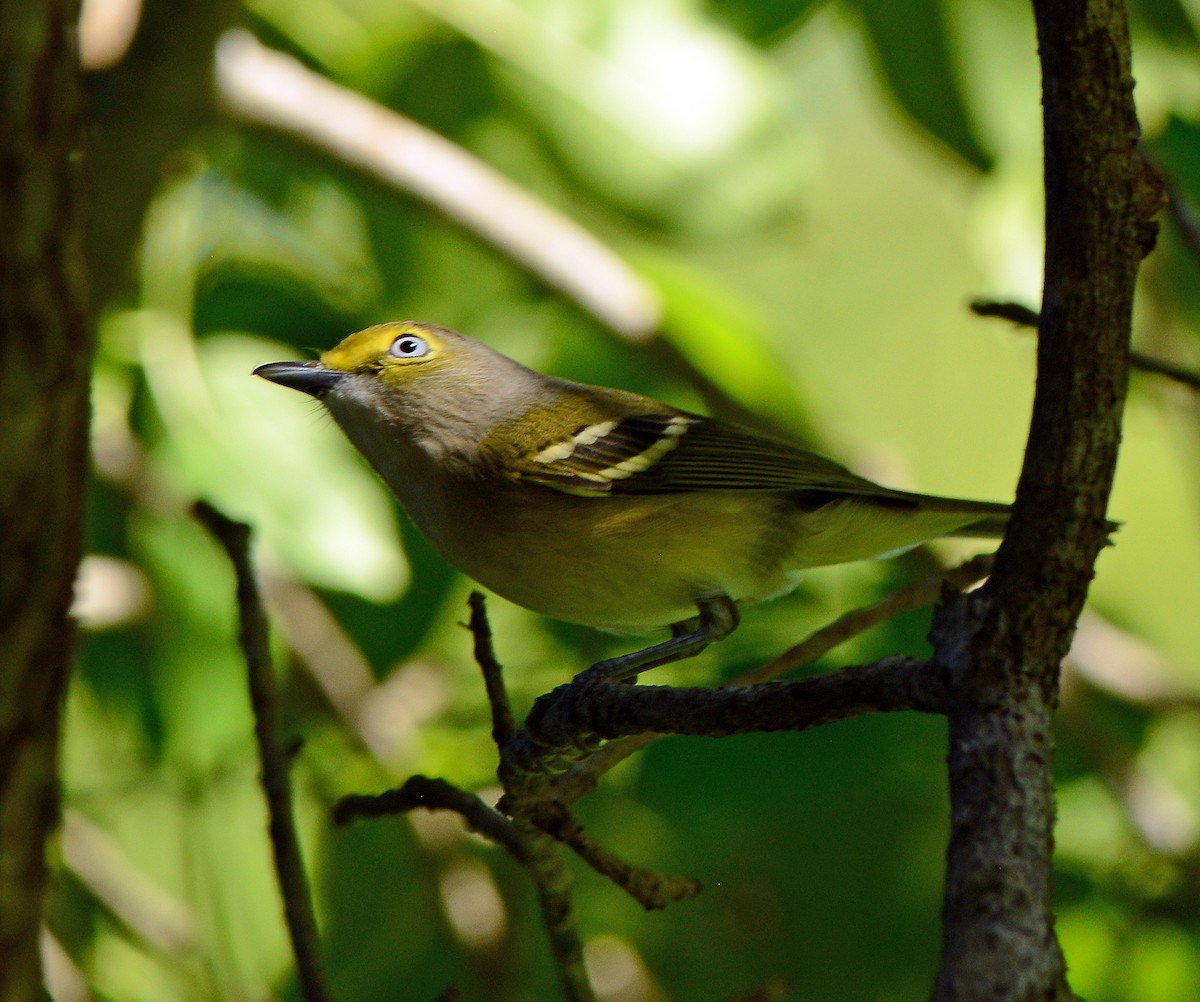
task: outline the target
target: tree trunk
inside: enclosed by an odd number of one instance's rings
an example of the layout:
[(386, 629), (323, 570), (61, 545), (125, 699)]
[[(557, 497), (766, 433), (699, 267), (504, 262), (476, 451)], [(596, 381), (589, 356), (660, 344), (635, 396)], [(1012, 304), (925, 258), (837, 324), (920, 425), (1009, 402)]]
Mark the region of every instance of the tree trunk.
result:
[(44, 846), (58, 819), (58, 755), (61, 709), (74, 640), (68, 614), (73, 582), (81, 553), (88, 418), (88, 385), (93, 344), (86, 302), (79, 62), (73, 39), (79, 11), (73, 0), (0, 3), (0, 404), (0, 700), (0, 1001), (13, 1002), (44, 998), (38, 948), (47, 878)]

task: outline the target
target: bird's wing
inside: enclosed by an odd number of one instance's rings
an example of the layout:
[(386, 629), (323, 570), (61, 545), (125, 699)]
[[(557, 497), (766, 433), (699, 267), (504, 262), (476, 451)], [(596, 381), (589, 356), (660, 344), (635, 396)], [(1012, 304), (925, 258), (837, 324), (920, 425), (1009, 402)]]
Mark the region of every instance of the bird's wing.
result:
[(521, 456), (516, 464), (519, 478), (568, 493), (597, 496), (624, 494), (674, 493), (696, 490), (774, 490), (826, 492), (903, 499), (903, 492), (891, 491), (855, 474), (829, 459), (735, 425), (666, 408), (648, 413), (635, 413), (584, 424), (561, 438), (538, 446)]

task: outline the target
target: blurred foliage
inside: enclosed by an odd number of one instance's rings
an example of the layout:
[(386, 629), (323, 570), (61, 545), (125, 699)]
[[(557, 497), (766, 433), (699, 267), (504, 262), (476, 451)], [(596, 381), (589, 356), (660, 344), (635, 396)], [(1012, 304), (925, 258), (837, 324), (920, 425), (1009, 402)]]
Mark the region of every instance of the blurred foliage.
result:
[[(103, 308), (94, 392), (96, 472), (80, 612), (90, 630), (69, 700), (65, 760), (68, 804), (85, 823), (64, 840), (62, 878), (50, 926), (98, 999), (134, 1000), (296, 997), (270, 865), (227, 566), (185, 510), (200, 495), (254, 524), (276, 628), (303, 830), (336, 995), (347, 1000), (432, 998), (452, 983), (469, 999), (552, 999), (555, 982), (530, 886), (504, 853), (462, 833), (454, 819), (424, 816), (332, 829), (327, 809), (340, 794), (380, 789), (421, 771), (476, 789), (495, 781), (486, 707), (461, 624), (468, 584), (440, 563), (313, 402), (248, 377), (253, 365), (327, 347), (367, 322), (416, 316), (463, 329), (536, 368), (705, 406), (684, 360), (730, 399), (889, 483), (954, 494), (1010, 498), (1020, 464), (1033, 378), (1033, 339), (970, 317), (964, 303), (979, 294), (1037, 302), (1040, 279), (1040, 110), (1031, 12), (1017, 0), (785, 2), (755, 0), (248, 0), (240, 15), (265, 42), (448, 137), (609, 242), (662, 294), (670, 356), (626, 343), (545, 289), (504, 255), (416, 202), (295, 141), (214, 114), (161, 164), (154, 199), (136, 218), (102, 219), (131, 201), (101, 203), (102, 232), (140, 231), (135, 259), (105, 258), (103, 268), (131, 277)], [(937, 961), (946, 806), (943, 722), (895, 715), (796, 735), (659, 743), (609, 777), (580, 812), (593, 833), (637, 864), (701, 878), (701, 898), (649, 915), (592, 873), (578, 870), (578, 911), (605, 1000), (724, 999), (780, 975), (806, 1000), (925, 998)], [(1099, 565), (1092, 610), (1117, 626), (1080, 656), (1062, 697), (1058, 912), (1073, 984), (1092, 1002), (1190, 1001), (1200, 983), (1200, 623), (1195, 614), (1200, 514), (1198, 399), (1156, 378), (1136, 375), (1112, 515), (1126, 523)], [(1134, 0), (1135, 66), (1148, 148), (1187, 199), (1200, 203), (1200, 2)], [(747, 612), (739, 633), (661, 681), (710, 681), (729, 677), (919, 571), (900, 563), (815, 571), (795, 595)], [(544, 620), (494, 599), (492, 624), (518, 707), (627, 641)], [(1145, 269), (1135, 336), (1142, 349), (1194, 367), (1200, 359), (1198, 258), (1170, 223)], [(908, 615), (848, 644), (816, 669), (925, 647), (928, 613)], [(125, 106), (98, 106), (100, 136), (153, 151), (180, 127)]]

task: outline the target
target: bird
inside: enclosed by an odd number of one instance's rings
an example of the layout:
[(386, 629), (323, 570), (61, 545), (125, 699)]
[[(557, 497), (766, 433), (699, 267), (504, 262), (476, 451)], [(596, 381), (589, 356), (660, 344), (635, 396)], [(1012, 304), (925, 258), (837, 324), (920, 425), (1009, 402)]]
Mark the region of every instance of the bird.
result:
[(882, 486), (823, 456), (739, 425), (685, 411), (644, 395), (545, 376), (457, 331), (425, 322), (395, 321), (362, 329), (312, 361), (281, 361), (259, 365), (252, 374), (315, 397), (388, 486), (419, 530), (448, 562), (498, 595), (547, 617), (623, 633), (647, 633), (667, 626), (671, 637), (593, 666), (603, 676), (625, 681), (652, 667), (695, 655), (737, 628), (742, 605), (774, 597), (793, 589), (806, 569), (893, 555), (941, 536), (1002, 537), (1011, 511), (1008, 504), (918, 494)]

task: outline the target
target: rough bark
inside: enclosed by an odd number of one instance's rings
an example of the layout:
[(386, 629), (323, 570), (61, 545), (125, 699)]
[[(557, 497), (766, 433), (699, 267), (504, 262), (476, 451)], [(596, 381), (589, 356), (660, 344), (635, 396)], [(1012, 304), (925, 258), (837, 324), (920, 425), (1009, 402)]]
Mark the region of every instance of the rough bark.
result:
[(1153, 241), (1154, 184), (1139, 158), (1125, 7), (1119, 0), (1034, 0), (1043, 80), (1046, 208), (1046, 256), (1036, 395), (1027, 450), (1009, 535), (1000, 549), (989, 585), (942, 610), (935, 624), (936, 658), (946, 672), (950, 710), (951, 836), (944, 907), (944, 949), (935, 1000), (1069, 999), (1064, 960), (1054, 932), (1051, 898), (1053, 713), (1057, 699), (1059, 665), (1067, 650), (1107, 533), (1105, 512), (1116, 461), (1125, 391), (1134, 281), (1139, 262)]
[(78, 11), (73, 0), (47, 0), (43, 3), (0, 3), (0, 395), (4, 413), (0, 425), (0, 707), (0, 1001), (16, 1002), (43, 997), (37, 945), (47, 880), (45, 845), (58, 816), (58, 732), (74, 636), (68, 616), (72, 585), (81, 552), (91, 338), (85, 294), (79, 70), (73, 40)]

